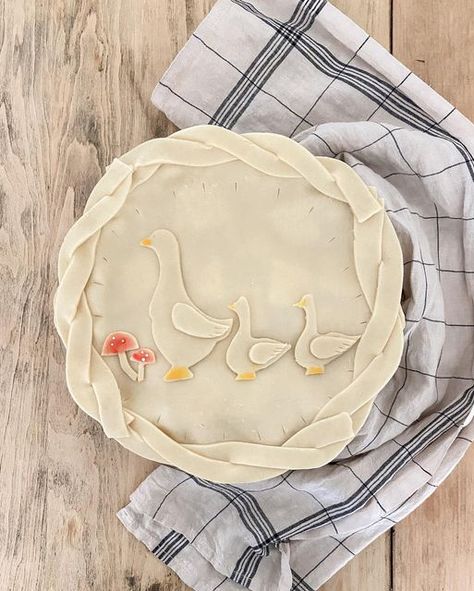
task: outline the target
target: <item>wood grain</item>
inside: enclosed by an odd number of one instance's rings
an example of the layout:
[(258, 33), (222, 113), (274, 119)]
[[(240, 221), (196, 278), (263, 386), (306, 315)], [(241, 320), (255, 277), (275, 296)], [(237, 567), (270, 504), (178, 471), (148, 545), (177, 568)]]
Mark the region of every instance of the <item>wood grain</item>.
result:
[[(405, 520), (395, 528), (393, 562), (393, 591), (466, 591), (474, 588), (474, 570), (473, 566), (474, 546), (474, 494), (474, 449), (471, 448), (463, 462), (432, 497)], [(470, 0), (453, 0), (446, 2), (439, 0), (396, 0), (394, 4), (393, 51), (398, 58), (470, 118), (474, 119), (474, 62), (472, 58), (474, 45), (474, 3)]]
[(405, 64), (468, 117), (474, 118), (474, 3), (470, 0), (416, 0), (394, 0), (393, 15), (393, 53)]
[[(184, 591), (186, 587), (121, 526), (114, 514), (153, 466), (105, 438), (99, 426), (78, 410), (65, 390), (64, 353), (51, 323), (52, 297), (55, 288), (57, 251), (67, 229), (82, 211), (88, 195), (111, 159), (150, 137), (167, 135), (173, 128), (148, 100), (154, 85), (186, 39), (213, 4), (213, 0), (11, 0), (5, 0), (0, 5), (0, 342), (1, 352), (0, 395), (0, 590), (5, 591)], [(397, 591), (419, 590), (454, 591), (469, 589), (469, 554), (474, 548), (470, 526), (474, 512), (463, 491), (472, 489), (474, 472), (465, 461), (448, 483), (397, 530), (394, 572)], [(457, 0), (445, 5), (438, 0), (394, 0), (394, 46), (398, 56), (472, 116), (474, 112), (472, 82), (474, 64), (463, 58), (464, 47), (473, 47), (472, 28), (466, 15), (473, 8), (469, 0)], [(390, 588), (391, 540), (389, 535), (380, 538), (324, 586), (324, 591), (384, 591)], [(391, 0), (337, 0), (336, 4), (387, 47), (390, 43)], [(434, 576), (425, 556), (435, 559)], [(452, 572), (457, 571), (457, 586), (450, 586)]]
[(167, 134), (172, 128), (150, 103), (151, 89), (187, 37), (185, 3), (165, 0), (75, 1), (11, 2), (1, 3), (0, 104), (0, 175), (1, 347), (2, 353), (0, 415), (1, 440), (0, 587), (2, 591), (44, 590), (152, 591), (185, 589), (176, 578), (127, 533), (115, 517), (115, 511), (126, 503), (129, 494), (152, 469), (154, 465), (127, 452), (116, 443), (106, 439), (98, 425), (78, 411), (67, 392), (64, 375), (64, 352), (52, 325), (52, 296), (56, 283), (57, 251), (67, 229), (82, 211), (88, 195), (111, 159), (148, 138)]
[(391, 0), (357, 0), (355, 3), (354, 0), (335, 0), (331, 3), (342, 11), (386, 48), (390, 50), (391, 36)]
[(474, 546), (474, 534), (472, 525), (474, 521), (474, 498), (472, 494), (474, 487), (474, 448), (471, 448), (461, 464), (455, 471), (425, 503), (395, 528), (393, 561), (394, 565), (393, 591), (466, 591), (474, 589), (474, 570), (473, 566)]

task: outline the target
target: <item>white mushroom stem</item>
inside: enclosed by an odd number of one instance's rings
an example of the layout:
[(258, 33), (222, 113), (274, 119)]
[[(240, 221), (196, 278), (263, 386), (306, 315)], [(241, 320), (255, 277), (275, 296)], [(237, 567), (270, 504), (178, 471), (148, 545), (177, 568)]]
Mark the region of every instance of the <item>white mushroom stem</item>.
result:
[(131, 380), (136, 381), (137, 379), (137, 374), (130, 365), (127, 356), (125, 352), (120, 352), (122, 353), (118, 353), (118, 354), (120, 365), (122, 369), (128, 376)]
[(143, 363), (139, 363), (138, 366), (138, 376), (137, 380), (138, 382), (142, 382), (144, 379), (144, 372), (145, 364)]

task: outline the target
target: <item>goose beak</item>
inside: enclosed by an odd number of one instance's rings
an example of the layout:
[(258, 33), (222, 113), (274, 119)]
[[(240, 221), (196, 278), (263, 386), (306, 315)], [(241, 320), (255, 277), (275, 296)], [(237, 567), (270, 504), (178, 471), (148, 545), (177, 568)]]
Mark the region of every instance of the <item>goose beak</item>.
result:
[(293, 305), (294, 307), (303, 308), (304, 308), (306, 304), (304, 296), (303, 298), (294, 304)]
[(231, 304), (227, 306), (228, 308), (229, 309), (235, 312), (235, 303), (234, 303), (232, 304)]
[(141, 240), (139, 244), (142, 246), (146, 247), (150, 247), (152, 244), (152, 240), (150, 238), (146, 238), (142, 240)]

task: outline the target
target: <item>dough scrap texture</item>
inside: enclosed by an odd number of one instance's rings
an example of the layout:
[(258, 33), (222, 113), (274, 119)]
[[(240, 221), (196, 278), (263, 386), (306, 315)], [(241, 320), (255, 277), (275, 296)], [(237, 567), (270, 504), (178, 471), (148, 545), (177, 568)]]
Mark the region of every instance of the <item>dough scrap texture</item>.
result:
[[(68, 389), (80, 408), (102, 424), (105, 434), (140, 456), (175, 466), (210, 481), (234, 483), (263, 480), (290, 470), (319, 467), (333, 460), (361, 429), (375, 398), (397, 369), (402, 354), (404, 320), (400, 305), (403, 271), (401, 248), (390, 221), (374, 190), (366, 186), (352, 169), (339, 160), (316, 157), (287, 137), (266, 133), (238, 134), (213, 126), (199, 126), (179, 131), (167, 138), (148, 141), (113, 161), (92, 192), (83, 214), (67, 233), (59, 254), (59, 286), (54, 301), (55, 324), (66, 349), (66, 374)], [(183, 279), (193, 304), (212, 319), (229, 319), (228, 305), (244, 295), (252, 309), (252, 334), (268, 336), (293, 348), (253, 379), (236, 381), (226, 362), (226, 351), (238, 327), (238, 322), (192, 370), (191, 378), (168, 383), (162, 379), (170, 367), (152, 338), (150, 307), (160, 276), (160, 265), (154, 253), (139, 243), (159, 228), (172, 232), (179, 242)], [(304, 315), (292, 305), (308, 292), (315, 297), (320, 334), (337, 333), (354, 337), (354, 346), (337, 349), (341, 353), (321, 375), (309, 375), (294, 361), (294, 346), (304, 329)], [(115, 332), (127, 332), (156, 357), (138, 382), (123, 372), (117, 355), (100, 355), (107, 336)], [(214, 328), (187, 305), (177, 301), (173, 320), (191, 340)]]

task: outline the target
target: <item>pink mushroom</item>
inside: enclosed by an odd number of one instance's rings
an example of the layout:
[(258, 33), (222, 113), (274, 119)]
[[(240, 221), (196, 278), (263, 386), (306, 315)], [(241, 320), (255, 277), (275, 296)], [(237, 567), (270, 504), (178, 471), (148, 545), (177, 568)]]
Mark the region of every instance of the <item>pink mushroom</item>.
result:
[(137, 374), (130, 365), (126, 353), (129, 351), (137, 349), (139, 345), (135, 337), (130, 333), (122, 331), (118, 331), (110, 334), (105, 339), (102, 351), (102, 356), (118, 356), (121, 368), (133, 381), (137, 381)]
[(146, 348), (142, 348), (137, 351), (133, 352), (132, 357), (131, 355), (132, 360), (138, 364), (138, 382), (142, 382), (144, 379), (144, 370), (145, 366), (151, 364), (155, 363), (156, 359), (155, 354), (152, 349)]

